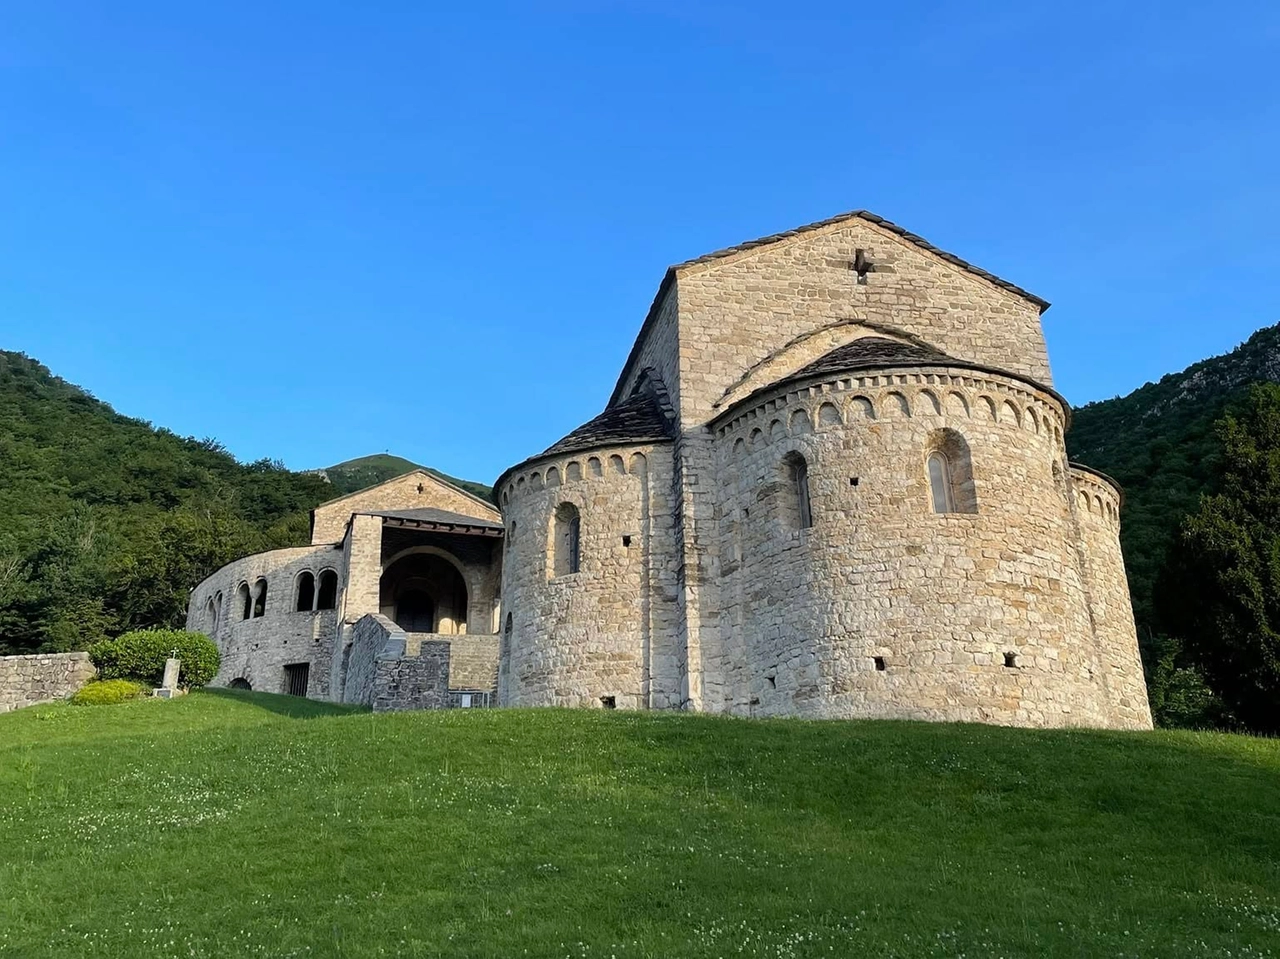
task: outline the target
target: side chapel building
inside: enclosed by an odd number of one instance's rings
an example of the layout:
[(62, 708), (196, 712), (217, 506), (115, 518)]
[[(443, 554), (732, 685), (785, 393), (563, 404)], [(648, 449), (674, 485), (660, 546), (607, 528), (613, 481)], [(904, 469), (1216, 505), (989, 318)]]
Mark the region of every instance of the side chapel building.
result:
[(500, 705), (695, 710), (757, 716), (886, 717), (1046, 726), (1151, 727), (1151, 721), (1118, 534), (1121, 492), (1108, 477), (1068, 461), (1063, 440), (1071, 410), (1054, 388), (1039, 316), (1049, 303), (870, 213), (857, 211), (690, 260), (668, 269), (604, 412), (544, 451), (506, 470), (494, 485), (497, 508), (421, 470), (325, 504), (314, 510), (311, 545), (248, 556), (216, 572), (193, 590), (187, 626), (213, 635), (224, 656), (217, 683), (393, 709)]

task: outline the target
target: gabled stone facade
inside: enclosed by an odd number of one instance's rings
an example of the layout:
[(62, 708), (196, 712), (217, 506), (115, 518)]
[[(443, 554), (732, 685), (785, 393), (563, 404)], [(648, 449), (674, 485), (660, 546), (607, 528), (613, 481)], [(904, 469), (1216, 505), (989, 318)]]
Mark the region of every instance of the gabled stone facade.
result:
[[(941, 250), (872, 214), (856, 212), (693, 260), (669, 269), (604, 414), (544, 452), (505, 472), (496, 486), (508, 532), (499, 700), (502, 704), (680, 708), (739, 714), (963, 720), (1034, 726), (1151, 727), (1118, 536), (1119, 490), (1107, 478), (1067, 463), (1063, 439), (1070, 408), (1054, 390), (1039, 318), (1048, 303)], [(554, 557), (571, 546), (576, 566), (567, 574)], [(560, 515), (577, 517), (565, 543)]]
[(498, 673), (498, 617), (503, 531), (497, 508), (423, 471), (417, 471), (319, 506), (312, 516), (312, 545), (251, 555), (224, 567), (193, 589), (188, 612), (188, 628), (208, 633), (219, 646), (223, 662), (214, 684), (368, 705), (376, 709), (430, 708), (451, 705), (493, 705)]

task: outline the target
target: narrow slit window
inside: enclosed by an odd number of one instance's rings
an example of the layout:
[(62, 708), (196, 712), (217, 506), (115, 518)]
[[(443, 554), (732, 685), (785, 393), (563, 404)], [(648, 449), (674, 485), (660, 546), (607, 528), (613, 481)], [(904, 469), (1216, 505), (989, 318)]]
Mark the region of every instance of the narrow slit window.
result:
[(570, 503), (564, 502), (557, 507), (554, 521), (553, 570), (555, 577), (580, 572), (581, 552), (581, 518), (577, 507)]
[(801, 454), (794, 452), (787, 455), (784, 461), (790, 486), (790, 502), (788, 510), (795, 528), (802, 529), (812, 528), (813, 523), (807, 462)]
[(950, 464), (944, 453), (935, 450), (928, 458), (927, 465), (934, 513), (949, 513), (955, 511)]

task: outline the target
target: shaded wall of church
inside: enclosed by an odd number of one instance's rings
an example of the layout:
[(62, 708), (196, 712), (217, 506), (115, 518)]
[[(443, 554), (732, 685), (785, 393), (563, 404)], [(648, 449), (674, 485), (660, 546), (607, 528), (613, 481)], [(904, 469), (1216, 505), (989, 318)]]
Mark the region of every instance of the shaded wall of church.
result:
[(1080, 530), (1092, 618), (1098, 639), (1102, 674), (1113, 708), (1133, 725), (1148, 728), (1152, 722), (1124, 561), (1119, 538), (1121, 500), (1116, 490), (1110, 483), (1087, 470), (1076, 467), (1067, 471), (1070, 481), (1069, 500)]

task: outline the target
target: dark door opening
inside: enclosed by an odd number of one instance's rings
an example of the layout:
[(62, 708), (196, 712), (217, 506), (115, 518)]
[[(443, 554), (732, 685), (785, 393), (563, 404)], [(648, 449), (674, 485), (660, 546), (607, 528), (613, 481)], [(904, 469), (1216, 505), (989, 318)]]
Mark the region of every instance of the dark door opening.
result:
[(399, 596), (396, 603), (396, 624), (407, 632), (416, 633), (432, 633), (435, 627), (435, 603), (428, 594), (420, 590), (409, 590)]
[(289, 695), (304, 697), (307, 695), (309, 676), (309, 663), (288, 664), (284, 667), (285, 677), (285, 692)]

